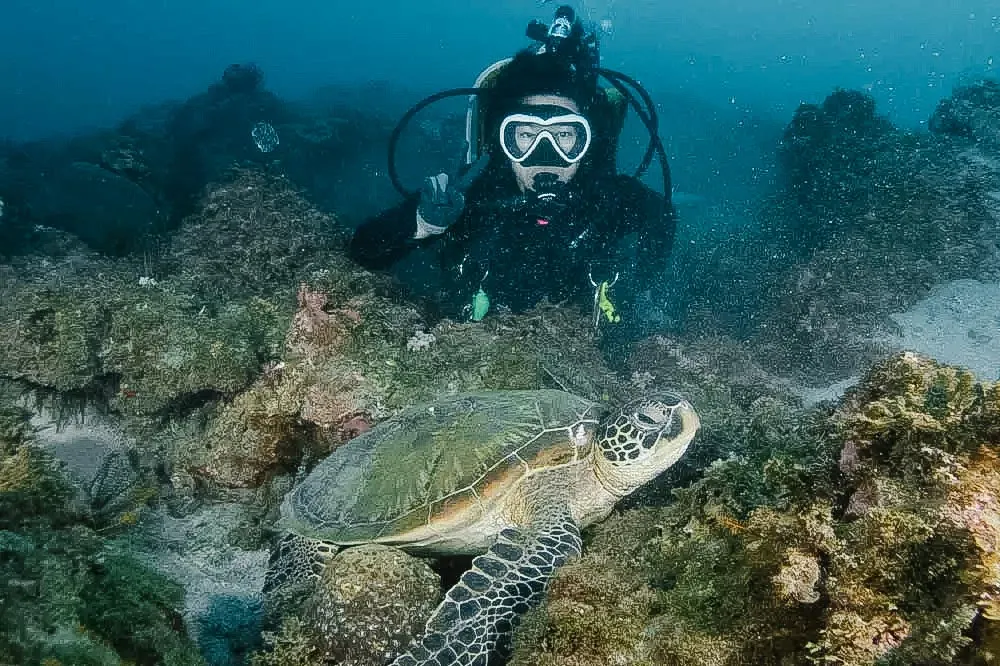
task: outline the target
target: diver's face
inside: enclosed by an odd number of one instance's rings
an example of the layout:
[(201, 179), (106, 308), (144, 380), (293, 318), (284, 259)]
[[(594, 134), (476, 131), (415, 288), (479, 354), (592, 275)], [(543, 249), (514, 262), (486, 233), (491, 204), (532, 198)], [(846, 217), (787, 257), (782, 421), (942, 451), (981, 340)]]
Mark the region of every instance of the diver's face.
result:
[[(590, 142), (589, 126), (585, 127), (578, 122), (537, 122), (530, 119), (533, 107), (538, 107), (540, 120), (558, 120), (563, 110), (568, 117), (579, 114), (579, 107), (572, 99), (558, 95), (531, 95), (520, 100), (523, 121), (515, 121), (508, 124), (506, 130), (501, 130), (501, 140), (507, 142), (509, 162), (521, 192), (538, 192), (555, 183), (568, 183), (578, 172), (581, 158)], [(510, 152), (517, 156), (528, 154), (528, 158), (518, 161), (510, 159)], [(574, 160), (570, 163), (567, 156)]]

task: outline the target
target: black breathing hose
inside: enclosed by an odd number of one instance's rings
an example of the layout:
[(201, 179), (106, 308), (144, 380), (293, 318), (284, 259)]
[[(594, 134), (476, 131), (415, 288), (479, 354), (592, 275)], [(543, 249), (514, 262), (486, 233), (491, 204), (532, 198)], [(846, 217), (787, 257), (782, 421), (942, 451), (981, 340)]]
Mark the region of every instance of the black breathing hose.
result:
[(488, 92), (488, 89), (470, 87), (472, 88), (458, 88), (440, 92), (432, 95), (422, 100), (408, 110), (401, 118), (391, 134), (388, 147), (388, 162), (387, 169), (389, 177), (394, 187), (404, 198), (416, 193), (416, 190), (410, 191), (404, 187), (399, 177), (395, 162), (395, 154), (399, 139), (403, 131), (409, 122), (415, 115), (428, 106), (442, 99), (462, 95), (481, 95)]
[[(610, 70), (599, 70), (629, 102), (646, 128), (650, 136), (650, 142), (643, 160), (636, 172), (635, 177), (640, 177), (648, 167), (654, 151), (660, 160), (663, 177), (664, 196), (669, 201), (672, 191), (672, 180), (666, 155), (658, 131), (658, 118), (651, 98), (640, 84), (626, 75)], [(644, 111), (631, 91), (627, 89), (620, 78), (628, 82), (637, 89), (650, 111), (649, 115)]]
[[(636, 178), (647, 170), (655, 154), (655, 146), (653, 136), (658, 136), (659, 120), (655, 105), (645, 88), (636, 80), (618, 71), (607, 69), (602, 69), (598, 72), (609, 80), (616, 79), (627, 84), (640, 95), (647, 109), (650, 123), (647, 128), (651, 125), (653, 129), (650, 133), (650, 138), (642, 161), (636, 172)], [(634, 95), (626, 94), (627, 99)], [(615, 88), (623, 92), (619, 86)]]

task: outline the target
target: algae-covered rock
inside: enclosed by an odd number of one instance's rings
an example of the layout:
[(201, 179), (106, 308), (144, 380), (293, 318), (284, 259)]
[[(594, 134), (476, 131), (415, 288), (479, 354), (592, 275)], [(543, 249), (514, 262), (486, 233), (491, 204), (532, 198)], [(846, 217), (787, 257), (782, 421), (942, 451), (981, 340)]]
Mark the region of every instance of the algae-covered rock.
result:
[(179, 628), (181, 624), (177, 610), (183, 594), (180, 587), (139, 564), (129, 556), (104, 547), (96, 534), (82, 526), (58, 530), (33, 530), (19, 533), (0, 532), (1, 572), (5, 582), (0, 613), (0, 664), (45, 663), (46, 659), (68, 664), (118, 665), (124, 661), (192, 666), (203, 663), (196, 649)]
[[(816, 483), (810, 475), (834, 465), (832, 447), (822, 444), (822, 424), (794, 423), (797, 412), (781, 403), (761, 399), (745, 410), (715, 411), (725, 422), (716, 424), (715, 440), (730, 436), (730, 453), (707, 468), (698, 480), (674, 491), (674, 500), (646, 492), (646, 498), (667, 506), (628, 509), (591, 530), (582, 560), (556, 576), (548, 601), (517, 636), (514, 664), (700, 664), (779, 663), (776, 655), (795, 654), (794, 637), (803, 634), (815, 610), (800, 617), (797, 608), (814, 606), (809, 599), (821, 590), (814, 580), (791, 582), (788, 563), (798, 557), (819, 557), (822, 545), (829, 539), (830, 507), (810, 506)], [(615, 640), (590, 641), (581, 618), (592, 618), (615, 633)], [(562, 585), (563, 576), (572, 576), (572, 581), (600, 581), (601, 596), (591, 595), (578, 584)], [(578, 620), (552, 612), (582, 603), (589, 611)], [(786, 594), (790, 586), (802, 592), (803, 600)], [(556, 650), (553, 636), (563, 636)], [(802, 515), (790, 510), (801, 507)]]
[[(1000, 189), (1000, 164), (988, 142), (970, 143), (939, 134), (895, 128), (879, 114), (872, 96), (858, 91), (837, 90), (820, 103), (800, 104), (777, 149), (776, 190), (753, 207), (753, 223), (720, 238), (677, 273), (687, 275), (686, 329), (726, 333), (752, 344), (760, 362), (772, 371), (804, 381), (829, 383), (861, 373), (888, 353), (900, 350), (889, 318), (925, 297), (933, 285), (960, 279), (997, 280), (1000, 270), (995, 244), (1000, 208), (996, 194)], [(981, 119), (990, 115), (976, 110)]]
[(947, 98), (940, 101), (928, 123), (928, 128), (931, 132), (984, 144), (994, 151), (1000, 148), (1000, 88), (1000, 84), (994, 79), (982, 79), (971, 84), (959, 87)]
[(377, 343), (361, 353), (372, 362), (375, 371), (380, 364), (382, 381), (392, 388), (388, 403), (395, 409), (442, 394), (487, 389), (514, 389), (559, 388), (596, 399), (605, 399), (619, 397), (627, 389), (618, 376), (610, 369), (590, 333), (588, 318), (579, 310), (543, 303), (523, 314), (496, 314), (476, 323), (444, 320), (429, 330), (435, 341), (426, 350), (412, 351), (405, 344), (413, 334), (413, 329), (398, 332), (389, 349)]
[(53, 458), (31, 444), (30, 412), (3, 401), (0, 405), (0, 530), (17, 530), (36, 522), (51, 523), (62, 523), (72, 518), (72, 513), (67, 504), (73, 493), (71, 485), (58, 471)]
[(969, 373), (911, 354), (900, 354), (876, 366), (833, 410), (802, 411), (773, 401), (763, 412), (761, 402), (726, 425), (741, 447), (708, 467), (700, 478), (677, 490), (667, 506), (628, 510), (594, 529), (582, 559), (558, 574), (546, 602), (517, 633), (513, 664), (843, 664), (847, 665), (989, 663), (988, 651), (994, 643), (1000, 525), (997, 455), (1000, 396), (997, 386), (976, 384)]
[(87, 388), (101, 373), (98, 355), (109, 312), (98, 295), (108, 291), (110, 284), (93, 279), (103, 266), (95, 265), (93, 272), (80, 269), (71, 262), (47, 259), (37, 262), (26, 262), (0, 266), (0, 340), (5, 352), (0, 358), (0, 374), (6, 377), (49, 387), (59, 391), (78, 391)]
[(951, 663), (965, 654), (970, 647), (972, 622), (984, 604), (988, 607), (997, 582), (994, 541), (997, 489), (986, 485), (995, 472), (996, 425), (1000, 412), (997, 388), (974, 383), (971, 373), (906, 352), (875, 368), (855, 391), (849, 393), (834, 416), (844, 442), (839, 466), (849, 481), (845, 489), (847, 506), (839, 533), (843, 545), (830, 557), (829, 576), (838, 583), (829, 587), (830, 603), (826, 628), (818, 645), (819, 652), (863, 664), (880, 657), (895, 663)]
[(224, 486), (235, 487), (256, 487), (266, 480), (268, 474), (285, 469), (294, 469), (311, 440), (308, 430), (303, 428), (297, 417), (299, 405), (288, 401), (286, 395), (266, 386), (256, 386), (226, 403), (216, 406), (206, 415), (209, 420), (206, 429), (197, 429), (180, 439), (172, 449), (170, 458), (173, 465)]
[(131, 554), (102, 539), (102, 535), (84, 524), (86, 518), (71, 506), (72, 488), (48, 454), (33, 444), (27, 413), (4, 403), (0, 407), (0, 629), (0, 664), (60, 663), (102, 666), (132, 662), (192, 666), (203, 663), (195, 648), (182, 631), (178, 609), (184, 596), (180, 587), (141, 565)]
[(550, 587), (547, 602), (537, 610), (528, 612), (515, 636), (511, 664), (534, 664), (538, 666), (561, 666), (566, 663), (588, 666), (611, 663), (651, 665), (656, 663), (646, 634), (648, 621), (655, 616), (657, 602), (655, 589), (651, 585), (644, 551), (646, 543), (657, 535), (658, 511), (633, 509), (615, 518), (616, 529), (597, 531), (588, 546), (593, 552), (581, 560), (563, 567)]
[(106, 347), (101, 350), (103, 371), (119, 378), (116, 406), (129, 414), (152, 414), (165, 412), (188, 401), (232, 395), (246, 388), (260, 371), (262, 359), (273, 357), (276, 352), (280, 338), (275, 337), (275, 326), (282, 316), (271, 304), (258, 299), (224, 305), (211, 312), (194, 307), (187, 296), (171, 293), (169, 286), (159, 285), (145, 289), (145, 298), (129, 298), (110, 320)]
[(81, 393), (110, 404), (114, 409), (137, 416), (162, 415), (240, 392), (249, 386), (265, 365), (281, 356), (284, 337), (295, 309), (294, 292), (302, 280), (324, 276), (328, 291), (339, 294), (365, 289), (365, 275), (372, 284), (379, 281), (347, 260), (341, 249), (343, 238), (335, 219), (310, 208), (286, 180), (254, 171), (238, 170), (208, 190), (197, 213), (186, 220), (170, 244), (140, 258), (109, 260), (70, 243), (55, 255), (16, 257), (0, 268), (0, 341), (7, 352), (0, 361), (0, 375), (39, 388)]
[[(863, 179), (848, 171), (839, 156), (852, 153), (851, 143), (838, 143), (822, 161), (824, 176), (807, 204), (790, 204), (788, 198), (774, 201), (765, 213), (769, 237), (797, 239), (793, 247), (768, 250), (782, 260), (768, 280), (775, 297), (756, 314), (756, 336), (764, 357), (773, 367), (798, 370), (816, 380), (858, 374), (891, 349), (889, 314), (907, 309), (926, 295), (932, 285), (956, 279), (995, 279), (999, 268), (993, 246), (996, 230), (996, 191), (1000, 180), (997, 165), (974, 151), (961, 152), (940, 137), (896, 132), (873, 144)], [(798, 237), (820, 237), (810, 246), (803, 247)]]
[(309, 203), (291, 182), (280, 175), (257, 169), (234, 168), (206, 188), (196, 210), (184, 220), (156, 267), (177, 281), (182, 291), (207, 304), (219, 304), (234, 298), (244, 299), (255, 296), (274, 302), (285, 302), (284, 311), (294, 304), (294, 294), (301, 282), (321, 276), (340, 286), (340, 294), (364, 290), (365, 284), (377, 281), (366, 271), (347, 259), (343, 249), (347, 232), (335, 217), (321, 212)]
[(124, 413), (146, 415), (165, 411), (197, 396), (230, 395), (246, 387), (261, 368), (261, 359), (273, 357), (284, 331), (276, 326), (282, 315), (275, 307), (259, 299), (223, 305), (210, 310), (166, 281), (145, 281), (126, 264), (115, 264), (93, 257), (85, 256), (38, 262), (26, 260), (0, 270), (18, 274), (18, 279), (0, 280), (0, 327), (6, 352), (0, 361), (0, 375), (46, 390), (87, 395), (110, 404)]

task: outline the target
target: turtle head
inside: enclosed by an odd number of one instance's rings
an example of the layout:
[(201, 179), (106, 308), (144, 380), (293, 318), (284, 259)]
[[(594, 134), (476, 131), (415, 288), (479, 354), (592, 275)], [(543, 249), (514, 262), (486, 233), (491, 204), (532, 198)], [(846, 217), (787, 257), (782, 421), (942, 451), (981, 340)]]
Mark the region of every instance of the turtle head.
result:
[(669, 393), (658, 393), (625, 404), (602, 423), (598, 432), (598, 445), (600, 453), (596, 460), (597, 470), (602, 483), (614, 494), (621, 496), (629, 494), (670, 467), (683, 455), (701, 424), (697, 413), (688, 401)]

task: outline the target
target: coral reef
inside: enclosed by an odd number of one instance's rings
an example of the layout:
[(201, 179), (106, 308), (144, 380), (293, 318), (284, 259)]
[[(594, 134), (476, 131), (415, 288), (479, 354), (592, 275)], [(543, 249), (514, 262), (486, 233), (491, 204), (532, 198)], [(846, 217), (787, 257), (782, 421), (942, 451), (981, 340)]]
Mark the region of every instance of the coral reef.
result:
[(975, 383), (969, 373), (905, 352), (878, 365), (838, 405), (805, 412), (773, 399), (760, 399), (726, 425), (740, 450), (711, 464), (702, 477), (677, 490), (668, 505), (629, 510), (593, 530), (582, 559), (559, 574), (546, 604), (526, 621), (518, 634), (512, 664), (763, 664), (814, 663), (851, 665), (977, 663), (988, 656), (976, 647), (993, 640), (1000, 524), (995, 447), (1000, 433), (1000, 387)]
[[(994, 82), (961, 89), (938, 107), (929, 135), (900, 131), (878, 115), (872, 97), (844, 89), (797, 110), (779, 147), (780, 189), (758, 212), (759, 230), (697, 255), (686, 334), (653, 336), (637, 345), (623, 377), (612, 371), (594, 343), (585, 313), (546, 303), (523, 315), (493, 313), (481, 322), (429, 321), (390, 281), (353, 265), (342, 251), (346, 228), (316, 208), (252, 146), (245, 120), (256, 113), (277, 127), (295, 181), (326, 191), (308, 165), (354, 146), (359, 117), (331, 109), (300, 115), (278, 103), (254, 67), (234, 66), (205, 94), (74, 146), (87, 157), (61, 164), (56, 181), (99, 189), (118, 206), (135, 200), (136, 211), (112, 215), (93, 238), (67, 223), (89, 246), (119, 253), (162, 220), (151, 210), (169, 198), (175, 231), (143, 256), (108, 259), (66, 233), (29, 224), (32, 212), (56, 220), (62, 201), (45, 208), (19, 199), (12, 161), (3, 165), (4, 224), (37, 252), (0, 263), (0, 543), (0, 663), (201, 663), (183, 627), (211, 664), (234, 664), (255, 648), (266, 539), (278, 500), (297, 478), (329, 451), (404, 407), (444, 394), (483, 389), (555, 387), (609, 401), (656, 389), (677, 390), (697, 404), (705, 425), (691, 454), (587, 535), (586, 555), (558, 575), (546, 604), (526, 618), (515, 643), (513, 664), (980, 664), (1000, 653), (1000, 466), (1000, 388), (910, 353), (876, 365), (841, 402), (804, 408), (788, 375), (828, 380), (861, 371), (884, 352), (888, 314), (904, 309), (943, 280), (1000, 278), (995, 239), (1000, 215)], [(256, 664), (377, 664), (403, 644), (440, 594), (439, 578), (425, 563), (385, 547), (341, 552), (320, 589), (253, 659)], [(26, 172), (72, 153), (39, 149), (26, 158)], [(167, 182), (164, 164), (193, 166)], [(362, 140), (354, 161), (363, 161), (377, 141)], [(225, 170), (235, 155), (261, 166)], [(31, 400), (8, 401), (7, 388), (23, 391)]]

